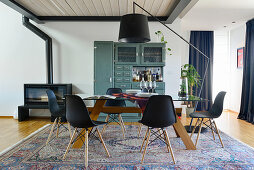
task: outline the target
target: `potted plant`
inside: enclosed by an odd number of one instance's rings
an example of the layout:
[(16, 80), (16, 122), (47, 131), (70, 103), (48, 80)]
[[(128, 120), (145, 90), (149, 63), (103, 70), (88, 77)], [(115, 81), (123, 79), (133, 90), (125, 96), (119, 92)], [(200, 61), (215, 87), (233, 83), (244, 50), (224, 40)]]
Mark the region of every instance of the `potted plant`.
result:
[[(163, 33), (161, 33), (163, 32), (159, 30), (154, 33), (157, 35), (157, 39), (162, 43), (167, 44), (167, 40), (166, 42), (165, 37)], [(171, 52), (171, 48), (167, 48), (167, 51)], [(172, 55), (170, 52), (169, 55)]]
[(178, 95), (180, 98), (184, 98), (188, 97), (188, 84), (187, 77), (181, 76), (180, 79), (180, 83)]
[[(181, 77), (185, 77), (187, 79), (188, 83), (188, 97), (191, 98), (195, 96), (193, 96), (194, 92), (194, 87), (199, 87), (200, 83), (200, 76), (194, 66), (190, 64), (186, 64), (182, 66), (181, 71)], [(193, 102), (188, 102), (187, 105), (186, 112), (187, 116), (194, 111), (194, 106)], [(181, 87), (180, 88), (181, 90)]]

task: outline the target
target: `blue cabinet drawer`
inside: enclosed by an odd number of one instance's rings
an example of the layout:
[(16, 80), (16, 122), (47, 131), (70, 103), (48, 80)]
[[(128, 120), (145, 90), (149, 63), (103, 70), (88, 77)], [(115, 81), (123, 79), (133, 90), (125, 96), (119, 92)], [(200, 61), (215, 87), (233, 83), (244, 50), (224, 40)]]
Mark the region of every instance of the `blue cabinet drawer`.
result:
[(156, 90), (154, 91), (160, 95), (164, 95), (165, 94), (165, 90), (154, 89)]
[(132, 85), (132, 89), (140, 89), (140, 82), (133, 82)]
[(131, 78), (125, 77), (124, 78), (120, 77), (115, 77), (115, 82), (118, 83), (124, 83), (122, 82), (130, 83), (131, 82)]
[(123, 82), (126, 82), (130, 83), (131, 82), (131, 78), (128, 77), (124, 77), (123, 80)]
[(115, 83), (115, 87), (117, 88), (126, 89), (130, 89), (131, 87), (131, 83)]
[(121, 77), (115, 77), (115, 82), (122, 83), (123, 82), (123, 78)]
[(131, 66), (129, 65), (126, 66), (125, 64), (123, 67), (124, 72), (125, 71), (130, 71), (131, 70)]
[(126, 77), (130, 77), (131, 76), (131, 72), (124, 72), (124, 76)]
[(115, 71), (122, 71), (123, 69), (123, 65), (115, 65)]
[(123, 77), (124, 73), (125, 72), (119, 71), (115, 71), (115, 76), (118, 77)]

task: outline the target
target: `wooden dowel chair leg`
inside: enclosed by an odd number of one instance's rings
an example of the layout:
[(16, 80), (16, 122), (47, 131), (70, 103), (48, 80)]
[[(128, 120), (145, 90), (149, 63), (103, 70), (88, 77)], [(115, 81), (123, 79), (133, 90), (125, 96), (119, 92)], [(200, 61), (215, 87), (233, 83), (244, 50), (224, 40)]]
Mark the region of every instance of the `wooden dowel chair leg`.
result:
[(68, 121), (67, 123), (70, 136), (71, 139), (72, 136), (70, 123)]
[[(109, 124), (105, 124), (103, 127), (103, 128), (101, 132), (102, 133), (104, 133), (105, 130), (107, 125)], [(108, 122), (109, 118), (109, 114), (107, 114), (107, 118), (106, 116), (105, 122)]]
[(100, 141), (101, 141), (104, 148), (108, 156), (109, 158), (110, 156), (110, 155), (107, 149), (103, 139), (101, 135), (101, 134), (97, 128), (96, 129), (96, 130), (98, 134)]
[(197, 144), (199, 137), (202, 127), (203, 122), (203, 118), (202, 118), (199, 129), (196, 141), (195, 146), (197, 146)]
[(211, 119), (209, 119), (210, 124), (213, 137), (214, 141), (215, 139), (214, 130), (213, 129), (213, 125)]
[(70, 148), (72, 142), (74, 138), (77, 131), (77, 128), (75, 128), (69, 143), (67, 147), (66, 151), (63, 157), (63, 159), (65, 159), (68, 152)]
[(88, 165), (88, 130), (86, 130), (85, 135), (85, 166), (87, 169)]
[(125, 127), (124, 122), (121, 115), (119, 113), (119, 116), (121, 120), (121, 122), (124, 128), (125, 133), (126, 132), (126, 128)]
[(140, 149), (140, 153), (142, 151), (144, 143), (146, 140), (148, 134), (149, 128), (150, 127), (148, 127), (145, 135)]
[(121, 129), (123, 134), (123, 138), (125, 138), (125, 134), (124, 130), (125, 132), (123, 122), (121, 120), (121, 115), (120, 114), (118, 115), (120, 126), (121, 124)]
[(51, 135), (52, 135), (54, 128), (58, 119), (59, 118), (55, 118), (54, 123), (52, 125), (51, 130), (49, 134), (48, 138), (46, 142), (46, 145), (49, 143)]
[(59, 129), (61, 120), (61, 117), (58, 118), (57, 128), (56, 137), (58, 138), (59, 133)]
[(174, 164), (175, 164), (175, 160), (172, 148), (170, 142), (168, 135), (166, 130), (164, 130), (164, 132), (166, 135), (167, 142), (169, 147), (172, 159)]
[(151, 130), (150, 128), (148, 132), (148, 133), (145, 147), (143, 153), (142, 157), (141, 164), (143, 163), (146, 152), (146, 151), (149, 141)]
[(166, 145), (168, 152), (169, 154), (170, 151), (169, 146), (167, 140), (167, 136), (165, 132), (165, 130), (163, 130), (163, 134)]
[(199, 121), (199, 120), (198, 118), (194, 127), (190, 136), (190, 139), (194, 133)]
[(216, 125), (215, 121), (213, 121), (213, 122), (215, 126), (216, 131), (217, 133), (222, 146), (223, 149), (224, 147), (224, 145), (220, 136), (219, 131)]

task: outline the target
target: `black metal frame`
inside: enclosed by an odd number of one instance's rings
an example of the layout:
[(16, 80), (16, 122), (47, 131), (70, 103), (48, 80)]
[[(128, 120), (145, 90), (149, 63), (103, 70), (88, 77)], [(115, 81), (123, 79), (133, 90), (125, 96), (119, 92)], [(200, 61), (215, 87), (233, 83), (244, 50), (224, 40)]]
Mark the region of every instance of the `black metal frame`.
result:
[(46, 58), (47, 76), (47, 83), (49, 84), (53, 84), (53, 62), (52, 45), (52, 38), (50, 37), (45, 33), (38, 28), (36, 26), (29, 22), (29, 19), (25, 16), (23, 16), (22, 19), (23, 25), (31, 31), (41, 38), (45, 41), (46, 48)]
[[(65, 22), (78, 21), (102, 21), (109, 22), (120, 21), (121, 17), (122, 16), (38, 16), (34, 14), (34, 13), (23, 6), (14, 0), (0, 0), (0, 1), (21, 14), (26, 17), (34, 21), (39, 24), (43, 24), (46, 22), (67, 21)], [(173, 22), (184, 8), (189, 4), (190, 0), (179, 0), (177, 1), (176, 1), (174, 6), (175, 6), (174, 10), (170, 11), (169, 10), (170, 14), (169, 16), (157, 16), (158, 20), (164, 21), (168, 24), (172, 24)], [(150, 21), (157, 21), (152, 17), (148, 17), (149, 22)]]
[[(102, 21), (109, 22), (116, 22), (120, 21), (121, 17), (122, 16), (37, 16), (37, 17), (40, 21), (47, 22), (66, 22), (66, 21), (70, 22), (85, 21), (89, 21), (94, 22), (99, 21), (104, 22)], [(166, 21), (168, 17), (164, 16), (158, 16), (159, 19), (163, 21)], [(151, 21), (157, 21), (152, 17), (148, 17), (148, 20)]]
[[(100, 139), (95, 135), (96, 128), (97, 128), (96, 126), (95, 128), (91, 128), (91, 129), (87, 128), (85, 128), (80, 131), (77, 129), (77, 132), (78, 134), (72, 142), (71, 144), (73, 144), (78, 140), (80, 139), (84, 145), (83, 137), (84, 139), (85, 137), (85, 133), (82, 132), (88, 131), (89, 134), (88, 137), (92, 136), (96, 139), (99, 140), (100, 143), (102, 143)], [(94, 129), (95, 129), (94, 131), (93, 129)]]

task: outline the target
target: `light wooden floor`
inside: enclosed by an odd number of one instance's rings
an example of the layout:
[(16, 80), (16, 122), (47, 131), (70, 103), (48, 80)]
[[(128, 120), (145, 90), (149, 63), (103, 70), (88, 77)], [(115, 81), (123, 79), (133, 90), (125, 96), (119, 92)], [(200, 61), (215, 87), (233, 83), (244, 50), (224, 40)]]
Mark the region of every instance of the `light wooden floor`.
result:
[[(6, 118), (0, 117), (0, 152), (5, 149), (11, 146), (27, 136), (41, 127), (49, 123), (51, 123), (49, 119), (50, 118), (31, 118), (27, 121), (19, 122), (17, 120), (10, 118)], [(254, 125), (242, 120), (237, 119), (238, 114), (233, 112), (228, 111), (224, 111), (221, 117), (215, 120), (220, 130), (237, 139), (253, 147), (254, 147)], [(183, 115), (182, 120), (183, 124), (188, 124), (190, 120), (187, 117), (186, 119)], [(134, 123), (127, 123), (130, 124), (136, 124)]]

